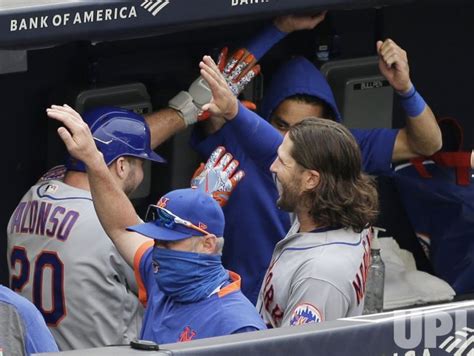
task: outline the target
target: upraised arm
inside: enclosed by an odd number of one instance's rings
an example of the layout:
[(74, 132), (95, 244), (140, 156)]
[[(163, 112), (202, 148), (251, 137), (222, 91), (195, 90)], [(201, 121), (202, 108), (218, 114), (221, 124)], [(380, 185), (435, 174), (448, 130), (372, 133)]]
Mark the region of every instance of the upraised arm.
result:
[[(244, 47), (239, 49), (227, 60), (226, 56), (219, 57), (219, 66), (221, 71), (226, 77), (227, 83), (236, 97), (261, 69), (256, 63), (277, 43), (287, 36), (289, 33), (300, 30), (308, 30), (313, 29), (321, 23), (325, 18), (327, 11), (321, 13), (310, 15), (287, 15), (275, 18), (272, 24), (267, 26), (255, 36), (246, 43)], [(226, 122), (221, 117), (213, 116), (202, 124), (205, 135), (210, 135), (220, 130)], [(238, 78), (238, 85), (232, 83)]]
[(257, 61), (261, 59), (273, 46), (284, 38), (289, 34), (295, 31), (304, 30), (309, 30), (313, 29), (321, 23), (325, 18), (327, 11), (324, 11), (316, 14), (306, 15), (286, 15), (275, 18), (272, 24), (267, 26), (253, 38), (249, 40), (245, 47), (246, 47), (248, 51), (254, 55)]
[(150, 129), (151, 135), (151, 145), (152, 149), (154, 149), (174, 135), (179, 132), (183, 130), (187, 127), (185, 122), (181, 116), (179, 115), (177, 111), (171, 108), (166, 108), (150, 114), (145, 115), (145, 119)]
[(133, 259), (138, 248), (149, 239), (133, 232), (127, 231), (126, 227), (139, 223), (136, 213), (131, 203), (125, 194), (115, 182), (101, 154), (97, 149), (92, 135), (88, 127), (79, 114), (67, 105), (59, 106), (54, 105), (46, 110), (49, 117), (58, 121), (64, 126), (58, 128), (58, 134), (63, 141), (69, 153), (75, 158), (82, 161), (86, 166), (94, 206), (102, 226), (115, 245), (126, 262), (133, 267)]
[(440, 149), (442, 145), (442, 136), (434, 114), (415, 89), (410, 79), (407, 53), (401, 48), (391, 39), (377, 42), (377, 51), (379, 55), (379, 69), (399, 96), (403, 107), (407, 115), (406, 127), (400, 130), (396, 139), (392, 157), (393, 161), (405, 160), (419, 156), (430, 156)]
[(246, 154), (265, 169), (269, 168), (270, 164), (275, 158), (278, 146), (281, 144), (283, 138), (271, 125), (256, 114), (250, 111), (243, 106), (232, 93), (228, 87), (217, 66), (210, 56), (205, 56), (200, 64), (201, 74), (208, 83), (212, 93), (212, 99), (210, 103), (206, 104), (203, 108), (210, 111), (214, 115), (222, 117), (228, 121), (227, 125), (231, 125), (233, 133), (238, 140), (240, 145), (245, 149)]

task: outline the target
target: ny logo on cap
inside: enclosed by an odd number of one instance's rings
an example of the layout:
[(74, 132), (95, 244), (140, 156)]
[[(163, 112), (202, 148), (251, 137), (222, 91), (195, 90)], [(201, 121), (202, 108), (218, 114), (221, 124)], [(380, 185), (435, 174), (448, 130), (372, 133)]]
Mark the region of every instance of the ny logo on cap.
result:
[(169, 198), (163, 197), (161, 197), (157, 204), (157, 206), (161, 208), (165, 208), (167, 204), (167, 203), (169, 200)]

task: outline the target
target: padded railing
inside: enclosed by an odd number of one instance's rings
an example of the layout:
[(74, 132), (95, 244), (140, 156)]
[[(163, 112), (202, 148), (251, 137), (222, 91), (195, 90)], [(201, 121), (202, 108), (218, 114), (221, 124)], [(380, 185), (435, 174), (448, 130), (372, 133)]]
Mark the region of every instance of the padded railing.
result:
[(197, 356), (201, 355), (212, 356), (258, 356), (262, 355), (281, 356), (295, 355), (302, 356), (333, 355), (338, 356), (349, 355), (353, 356), (386, 355), (445, 355), (470, 356), (474, 348), (474, 300), (469, 300), (461, 302), (444, 304), (345, 319), (318, 324), (312, 324), (212, 338), (174, 344), (160, 345), (161, 351), (149, 352), (134, 350), (127, 346), (119, 347), (111, 347), (65, 352), (61, 354), (65, 356), (83, 355), (87, 356), (106, 355), (114, 356), (131, 355), (168, 355)]
[(0, 5), (0, 49), (29, 48), (52, 45), (74, 40), (88, 40), (95, 41), (148, 36), (214, 24), (238, 22), (247, 19), (272, 16), (277, 14), (309, 10), (367, 8), (391, 5), (409, 2), (411, 0), (197, 0), (87, 0), (1, 0)]

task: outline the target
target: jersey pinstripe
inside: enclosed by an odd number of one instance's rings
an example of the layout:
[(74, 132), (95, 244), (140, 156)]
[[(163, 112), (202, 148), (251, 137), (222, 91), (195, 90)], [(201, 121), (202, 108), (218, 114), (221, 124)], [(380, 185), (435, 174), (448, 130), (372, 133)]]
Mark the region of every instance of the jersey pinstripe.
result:
[(112, 344), (127, 343), (139, 333), (143, 311), (136, 295), (137, 289), (132, 269), (124, 261), (102, 228), (94, 209), (90, 193), (67, 185), (57, 180), (41, 181), (29, 190), (22, 199), (10, 219), (8, 226), (8, 258), (11, 288), (33, 302), (42, 313), (60, 349), (64, 350), (97, 347)]
[(370, 229), (365, 230), (359, 233), (344, 229), (325, 229), (309, 233), (298, 233), (299, 227), (299, 222), (295, 221), (287, 236), (276, 245), (271, 262), (264, 279), (258, 299), (257, 309), (268, 326), (276, 327), (331, 320), (343, 317), (361, 315), (363, 307), (367, 270), (370, 263)]

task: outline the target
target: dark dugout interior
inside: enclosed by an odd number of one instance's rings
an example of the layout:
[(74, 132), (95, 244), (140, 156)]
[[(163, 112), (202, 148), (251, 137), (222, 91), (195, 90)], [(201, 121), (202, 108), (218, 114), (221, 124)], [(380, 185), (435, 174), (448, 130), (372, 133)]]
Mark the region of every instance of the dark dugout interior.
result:
[[(44, 110), (51, 104), (73, 103), (79, 89), (141, 81), (146, 85), (155, 109), (163, 107), (178, 90), (185, 89), (198, 74), (197, 65), (202, 55), (208, 53), (217, 54), (219, 48), (225, 45), (236, 47), (260, 29), (263, 20), (229, 25), (222, 25), (201, 29), (141, 39), (93, 44), (86, 42), (76, 42), (56, 47), (28, 51), (28, 71), (24, 73), (5, 74), (0, 76), (2, 85), (0, 100), (2, 115), (3, 137), (0, 144), (5, 161), (1, 185), (5, 188), (0, 209), (1, 242), (0, 247), (0, 283), (8, 285), (8, 272), (6, 260), (6, 230), (9, 218), (22, 196), (48, 168), (61, 163), (64, 157), (64, 149), (55, 132), (56, 126), (47, 120)], [(270, 52), (262, 62), (265, 78), (269, 77), (278, 63), (293, 54), (302, 54), (315, 60), (317, 46), (325, 41), (333, 45), (332, 55), (334, 59), (375, 55), (375, 40), (390, 37), (408, 52), (412, 80), (438, 117), (450, 116), (457, 118), (464, 128), (464, 149), (474, 149), (474, 132), (472, 96), (474, 79), (472, 38), (474, 31), (472, 19), (474, 3), (466, 1), (418, 1), (408, 4), (384, 8), (330, 12), (325, 22), (316, 30), (292, 34)], [(173, 142), (167, 142), (157, 150), (171, 161), (168, 166), (153, 167), (151, 193), (144, 205), (182, 182), (173, 182), (169, 167), (180, 162), (173, 162)], [(395, 104), (392, 127), (404, 126), (404, 117)], [(189, 148), (185, 146), (175, 156), (185, 155)]]

